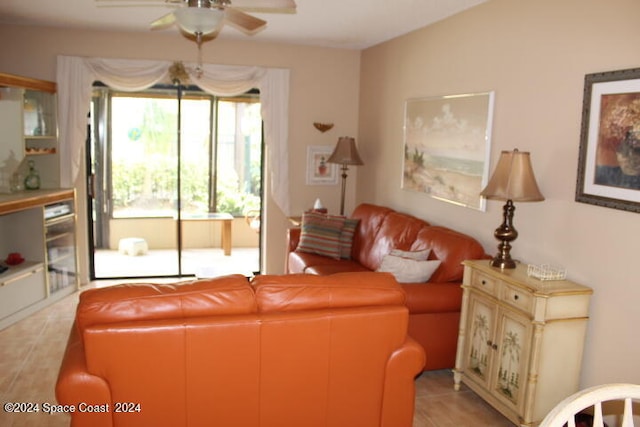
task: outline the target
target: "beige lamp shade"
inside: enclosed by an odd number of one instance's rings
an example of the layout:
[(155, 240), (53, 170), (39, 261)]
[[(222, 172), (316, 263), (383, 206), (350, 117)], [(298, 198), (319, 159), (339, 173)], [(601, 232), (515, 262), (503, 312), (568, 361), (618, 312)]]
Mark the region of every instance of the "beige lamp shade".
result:
[(359, 155), (356, 146), (354, 137), (340, 137), (333, 152), (326, 162), (346, 165), (362, 165), (364, 164)]
[(521, 152), (516, 149), (512, 151), (502, 151), (498, 163), (488, 184), (480, 194), (488, 199), (503, 200), (509, 200), (521, 202), (532, 202), (545, 200), (539, 189), (536, 181), (531, 163), (529, 152)]
[(340, 215), (344, 215), (346, 181), (347, 177), (348, 165), (362, 165), (364, 164), (359, 155), (356, 146), (354, 137), (340, 137), (333, 152), (327, 160), (328, 163), (336, 163), (341, 165), (342, 174), (341, 189), (341, 194)]

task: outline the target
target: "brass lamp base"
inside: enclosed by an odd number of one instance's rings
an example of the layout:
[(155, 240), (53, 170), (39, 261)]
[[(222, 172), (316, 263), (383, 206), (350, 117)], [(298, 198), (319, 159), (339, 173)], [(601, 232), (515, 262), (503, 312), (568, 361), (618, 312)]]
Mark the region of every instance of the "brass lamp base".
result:
[(491, 262), (491, 266), (503, 269), (512, 269), (516, 267), (515, 261), (511, 258), (510, 254), (511, 246), (510, 242), (514, 241), (519, 234), (513, 226), (513, 219), (515, 208), (511, 199), (507, 201), (503, 208), (503, 223), (495, 230), (494, 235), (500, 242), (498, 246), (499, 251), (498, 253)]

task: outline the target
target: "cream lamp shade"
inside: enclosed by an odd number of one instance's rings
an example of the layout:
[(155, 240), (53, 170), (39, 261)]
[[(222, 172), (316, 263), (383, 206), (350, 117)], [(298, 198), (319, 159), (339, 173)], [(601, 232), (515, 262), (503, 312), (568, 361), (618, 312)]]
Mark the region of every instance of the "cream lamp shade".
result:
[(543, 201), (544, 197), (539, 190), (534, 174), (530, 158), (530, 152), (521, 152), (516, 149), (512, 151), (502, 151), (498, 163), (488, 184), (480, 194), (488, 199), (503, 200), (511, 200), (521, 202), (526, 202)]
[(345, 165), (362, 165), (364, 164), (360, 157), (355, 143), (355, 139), (351, 137), (340, 137), (337, 144), (327, 162)]

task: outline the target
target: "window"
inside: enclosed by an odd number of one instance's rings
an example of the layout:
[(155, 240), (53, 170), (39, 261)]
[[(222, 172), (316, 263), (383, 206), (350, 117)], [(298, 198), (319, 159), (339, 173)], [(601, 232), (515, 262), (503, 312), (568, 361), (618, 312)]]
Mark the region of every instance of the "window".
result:
[[(242, 217), (248, 210), (260, 210), (262, 158), (262, 125), (259, 99), (256, 93), (232, 98), (220, 98), (192, 90), (183, 91), (179, 112), (176, 90), (154, 89), (139, 93), (110, 92), (110, 157), (107, 161), (110, 165), (111, 211), (112, 218), (155, 217), (172, 216), (179, 207), (183, 213), (227, 212)], [(178, 118), (180, 114), (180, 137), (178, 139)]]

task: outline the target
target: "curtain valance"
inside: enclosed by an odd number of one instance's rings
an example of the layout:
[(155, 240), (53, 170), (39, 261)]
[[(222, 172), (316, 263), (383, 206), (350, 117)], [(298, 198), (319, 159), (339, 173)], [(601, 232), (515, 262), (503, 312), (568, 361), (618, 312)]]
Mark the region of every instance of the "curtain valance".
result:
[[(75, 57), (59, 55), (57, 64), (58, 104), (61, 112), (59, 120), (61, 184), (66, 187), (72, 187), (78, 178), (84, 156), (87, 127), (87, 117), (90, 107), (93, 82), (99, 81), (115, 89), (126, 91), (137, 91), (146, 89), (162, 81), (168, 81), (170, 61), (135, 60)], [(268, 162), (272, 196), (284, 214), (289, 215), (288, 160), (288, 126), (289, 70), (259, 67), (204, 64), (200, 75), (195, 75), (195, 66), (187, 63), (185, 68), (192, 83), (209, 93), (222, 96), (239, 95), (253, 88), (259, 88), (261, 96), (261, 110), (264, 127), (265, 144), (269, 158)]]

